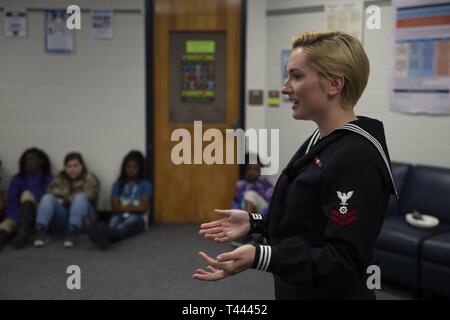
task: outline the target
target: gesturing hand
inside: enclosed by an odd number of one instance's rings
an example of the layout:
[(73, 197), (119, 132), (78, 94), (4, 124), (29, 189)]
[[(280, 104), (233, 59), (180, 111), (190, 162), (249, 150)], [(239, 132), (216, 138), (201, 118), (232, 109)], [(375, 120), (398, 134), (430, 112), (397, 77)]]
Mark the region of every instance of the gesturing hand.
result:
[(201, 224), (199, 234), (204, 235), (205, 238), (213, 240), (217, 242), (223, 242), (237, 240), (242, 238), (247, 235), (250, 230), (250, 226), (248, 213), (246, 211), (234, 209), (228, 210), (223, 210), (215, 209), (213, 212), (223, 218), (212, 222)]
[(195, 274), (192, 276), (194, 279), (206, 281), (215, 281), (220, 280), (243, 271), (251, 267), (255, 256), (255, 247), (251, 245), (244, 245), (231, 252), (220, 254), (217, 259), (213, 259), (203, 252), (197, 253), (209, 264), (207, 268), (208, 272), (202, 269), (197, 269)]

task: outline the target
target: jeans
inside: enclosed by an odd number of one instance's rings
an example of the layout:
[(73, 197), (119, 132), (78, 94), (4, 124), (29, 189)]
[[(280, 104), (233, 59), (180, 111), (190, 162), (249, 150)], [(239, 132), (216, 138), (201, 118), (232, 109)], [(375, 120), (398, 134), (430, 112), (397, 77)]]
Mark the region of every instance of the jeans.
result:
[(121, 214), (114, 214), (111, 218), (109, 222), (108, 232), (111, 239), (114, 240), (119, 240), (127, 238), (137, 234), (145, 230), (145, 223), (142, 214), (128, 214), (130, 215), (119, 213)]
[(37, 210), (36, 225), (40, 224), (48, 227), (51, 222), (53, 228), (59, 230), (66, 230), (71, 225), (81, 228), (84, 216), (86, 216), (93, 221), (94, 219), (94, 211), (89, 199), (82, 193), (76, 195), (68, 207), (64, 207), (57, 199), (56, 197), (51, 194), (47, 194), (42, 197)]

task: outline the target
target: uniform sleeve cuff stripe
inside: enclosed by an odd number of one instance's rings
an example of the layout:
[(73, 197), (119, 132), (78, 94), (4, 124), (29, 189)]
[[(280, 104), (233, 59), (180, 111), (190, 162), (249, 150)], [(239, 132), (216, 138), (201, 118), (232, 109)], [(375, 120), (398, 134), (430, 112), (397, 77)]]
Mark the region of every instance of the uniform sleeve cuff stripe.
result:
[(270, 263), (271, 257), (271, 251), (272, 251), (270, 246), (261, 245), (260, 248), (260, 255), (258, 264), (256, 269), (263, 271), (267, 271), (268, 268)]
[(254, 220), (262, 220), (263, 218), (261, 214), (256, 214), (252, 213), (252, 216)]
[(259, 260), (256, 268), (257, 270), (261, 270), (260, 267), (261, 267), (261, 263), (263, 258), (264, 253), (264, 249), (263, 246), (260, 246), (260, 251)]

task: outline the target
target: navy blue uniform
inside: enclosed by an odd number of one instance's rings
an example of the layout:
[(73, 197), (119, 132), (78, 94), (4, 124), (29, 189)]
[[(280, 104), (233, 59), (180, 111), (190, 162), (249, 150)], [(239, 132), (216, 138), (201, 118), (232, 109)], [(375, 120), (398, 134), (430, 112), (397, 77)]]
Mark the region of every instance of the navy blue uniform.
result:
[(375, 242), (383, 222), (390, 193), (396, 193), (391, 171), (389, 154), (386, 145), (383, 126), (380, 121), (358, 116), (358, 120), (351, 122), (320, 139), (318, 129), (312, 134), (300, 148), (280, 175), (274, 191), (267, 219), (258, 214), (250, 214), (251, 233), (260, 233), (268, 237), (268, 245), (256, 246), (256, 253), (252, 268), (274, 273), (275, 293), (277, 299), (375, 299), (375, 293), (366, 287), (367, 267), (374, 263), (373, 252)]

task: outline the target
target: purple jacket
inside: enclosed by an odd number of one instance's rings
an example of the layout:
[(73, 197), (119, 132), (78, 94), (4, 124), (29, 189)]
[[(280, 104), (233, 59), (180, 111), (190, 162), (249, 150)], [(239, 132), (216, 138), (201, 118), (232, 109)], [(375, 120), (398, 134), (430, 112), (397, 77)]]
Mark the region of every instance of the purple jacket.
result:
[[(244, 193), (249, 190), (252, 190), (256, 192), (260, 195), (269, 203), (271, 199), (273, 191), (273, 187), (272, 183), (265, 178), (260, 178), (253, 183), (246, 180), (241, 180), (237, 182), (236, 186), (236, 190), (232, 205), (232, 209), (244, 209)], [(267, 209), (260, 213), (263, 214), (267, 213)]]
[(6, 216), (12, 219), (16, 222), (18, 222), (20, 213), (20, 202), (21, 196), (24, 191), (30, 191), (38, 202), (46, 192), (49, 185), (52, 179), (51, 175), (44, 176), (43, 172), (37, 171), (39, 172), (31, 172), (27, 173), (24, 177), (20, 177), (19, 175), (15, 175), (12, 179), (9, 185), (7, 193), (6, 207), (5, 208), (6, 212)]

